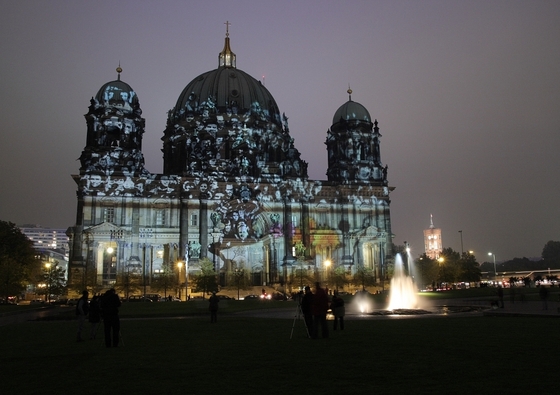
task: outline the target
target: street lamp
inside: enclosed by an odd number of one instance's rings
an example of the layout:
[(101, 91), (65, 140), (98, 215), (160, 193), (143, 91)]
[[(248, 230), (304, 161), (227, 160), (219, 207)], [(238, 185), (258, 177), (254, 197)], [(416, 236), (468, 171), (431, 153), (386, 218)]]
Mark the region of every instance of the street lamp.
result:
[(493, 263), (494, 267), (495, 279), (496, 281), (497, 276), (496, 267), (496, 263), (495, 254), (494, 254), (491, 252), (489, 252), (488, 255), (493, 257)]
[[(438, 280), (441, 280), (442, 278), (441, 267), (443, 263), (445, 260), (444, 258), (440, 256), (437, 260), (438, 262)], [(438, 287), (439, 288), (441, 288), (442, 281), (440, 281)]]
[(184, 263), (180, 261), (176, 263), (179, 270), (178, 276), (179, 294), (178, 296), (181, 301), (181, 289), (182, 288), (181, 283), (181, 271), (183, 264)]
[(49, 304), (50, 302), (50, 292), (51, 274), (51, 264), (52, 263), (48, 262), (44, 264), (47, 270), (47, 293), (46, 300)]
[(188, 268), (189, 270), (188, 263), (189, 265), (188, 255), (185, 260), (185, 300), (187, 301), (189, 300), (188, 287)]
[(326, 269), (325, 270), (326, 281), (328, 282), (328, 274), (329, 268), (331, 264), (331, 261), (328, 259), (324, 261), (324, 265)]

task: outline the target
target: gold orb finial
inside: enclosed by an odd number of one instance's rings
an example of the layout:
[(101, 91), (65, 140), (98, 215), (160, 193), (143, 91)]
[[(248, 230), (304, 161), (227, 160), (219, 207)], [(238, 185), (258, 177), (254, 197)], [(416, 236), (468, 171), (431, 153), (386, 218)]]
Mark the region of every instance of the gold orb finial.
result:
[(119, 64), (117, 68), (116, 69), (116, 70), (118, 74), (118, 80), (120, 80), (120, 74), (122, 73), (122, 69), (120, 65), (120, 61), (119, 60)]

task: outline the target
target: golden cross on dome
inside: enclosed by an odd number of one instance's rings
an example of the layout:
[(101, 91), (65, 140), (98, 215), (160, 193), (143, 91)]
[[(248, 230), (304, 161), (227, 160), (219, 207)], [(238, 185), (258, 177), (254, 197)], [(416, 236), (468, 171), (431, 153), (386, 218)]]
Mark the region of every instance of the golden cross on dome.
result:
[(232, 24), (228, 21), (227, 21), (223, 24), (226, 24), (226, 37), (229, 37), (229, 25), (230, 25)]

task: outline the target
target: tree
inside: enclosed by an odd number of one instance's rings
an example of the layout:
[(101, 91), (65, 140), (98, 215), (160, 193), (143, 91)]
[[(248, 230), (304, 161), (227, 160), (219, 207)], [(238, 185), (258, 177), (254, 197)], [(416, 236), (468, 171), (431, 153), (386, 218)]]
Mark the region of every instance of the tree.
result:
[(553, 268), (560, 268), (560, 241), (548, 241), (543, 248), (542, 255), (543, 260), (546, 262), (548, 267)]
[(175, 274), (169, 265), (163, 265), (163, 271), (154, 276), (150, 286), (151, 290), (162, 291), (162, 289), (164, 293), (164, 297), (167, 297), (167, 290), (172, 289), (177, 282)]
[(216, 272), (215, 272), (213, 263), (208, 258), (204, 258), (199, 261), (199, 266), (200, 272), (192, 276), (193, 292), (202, 292), (204, 295), (213, 291), (217, 291), (218, 287), (217, 276)]
[(419, 278), (417, 281), (420, 288), (422, 288), (427, 285), (434, 284), (439, 281), (439, 262), (436, 260), (429, 257), (424, 253), (415, 262)]
[[(329, 285), (330, 283), (332, 287), (333, 285), (337, 291), (340, 288), (344, 288), (345, 285), (349, 283), (349, 282), (346, 270), (345, 270), (344, 266), (339, 266), (335, 268), (329, 273)], [(373, 271), (372, 274), (373, 276)]]
[(290, 284), (298, 284), (298, 286), (302, 291), (304, 286), (312, 284), (317, 281), (315, 275), (312, 271), (308, 270), (306, 262), (298, 257), (298, 259), (294, 270), (292, 270), (290, 277)]
[(375, 276), (373, 270), (369, 268), (363, 266), (359, 266), (354, 275), (351, 283), (362, 288), (362, 290), (365, 290), (367, 286), (371, 286), (375, 285)]
[(142, 281), (142, 276), (134, 271), (123, 271), (117, 275), (115, 286), (115, 290), (119, 293), (124, 293), (126, 299), (127, 298), (141, 289)]
[(56, 296), (62, 295), (66, 293), (66, 287), (65, 272), (62, 268), (58, 267), (58, 261), (54, 260), (48, 267), (44, 266), (42, 269), (42, 273), (38, 280), (46, 286), (40, 287), (37, 292), (39, 294), (46, 295), (46, 299), (50, 301), (51, 295)]
[(479, 282), (481, 278), (481, 272), (480, 267), (474, 255), (467, 253), (463, 253), (459, 262), (460, 266), (459, 280), (467, 282)]
[(239, 301), (240, 295), (240, 290), (252, 289), (252, 285), (250, 277), (250, 273), (244, 269), (244, 262), (241, 261), (240, 263), (235, 263), (235, 267), (233, 269), (229, 274), (228, 283), (228, 289), (237, 289), (237, 297)]
[(30, 240), (11, 222), (0, 221), (0, 296), (7, 299), (7, 297), (19, 294), (24, 290), (26, 285), (30, 282), (33, 269), (39, 265), (39, 261), (35, 257), (35, 251)]
[(439, 282), (452, 283), (459, 281), (459, 277), (461, 272), (460, 261), (460, 254), (452, 249), (450, 248), (444, 248), (440, 256), (441, 261), (439, 275)]

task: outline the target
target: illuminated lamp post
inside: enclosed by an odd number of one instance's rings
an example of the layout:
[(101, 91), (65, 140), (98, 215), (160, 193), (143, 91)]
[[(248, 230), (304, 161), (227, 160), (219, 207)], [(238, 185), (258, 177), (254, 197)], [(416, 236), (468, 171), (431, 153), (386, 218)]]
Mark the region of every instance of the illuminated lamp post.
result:
[(183, 264), (184, 263), (180, 261), (176, 263), (179, 271), (178, 276), (179, 294), (178, 296), (180, 300), (182, 300), (181, 295), (181, 287), (182, 289), (181, 282), (181, 271)]
[[(443, 264), (444, 260), (444, 258), (443, 257), (439, 257), (437, 260), (439, 264), (438, 267), (439, 265), (439, 276), (441, 280), (441, 265)], [(440, 284), (441, 286), (441, 281)]]
[(325, 271), (325, 281), (328, 282), (329, 266), (330, 268), (331, 263), (332, 262), (328, 259), (324, 261)]
[(185, 301), (187, 301), (189, 300), (188, 287), (188, 266), (189, 262), (188, 257), (186, 257), (185, 264)]
[(48, 262), (44, 264), (47, 270), (47, 294), (45, 300), (46, 298), (47, 303), (50, 303), (50, 292), (51, 286), (50, 288), (51, 280), (51, 264), (52, 263)]
[(107, 273), (103, 275), (105, 276), (107, 282), (110, 283), (112, 278), (113, 259), (112, 255), (114, 251), (113, 247), (109, 246), (106, 250), (107, 254), (109, 255), (108, 260), (109, 258), (108, 263), (105, 258), (104, 261), (104, 266), (106, 266), (106, 269)]
[(494, 254), (491, 252), (489, 252), (488, 255), (493, 257), (494, 273), (494, 278), (496, 282), (497, 276), (496, 267), (496, 263), (495, 254)]

